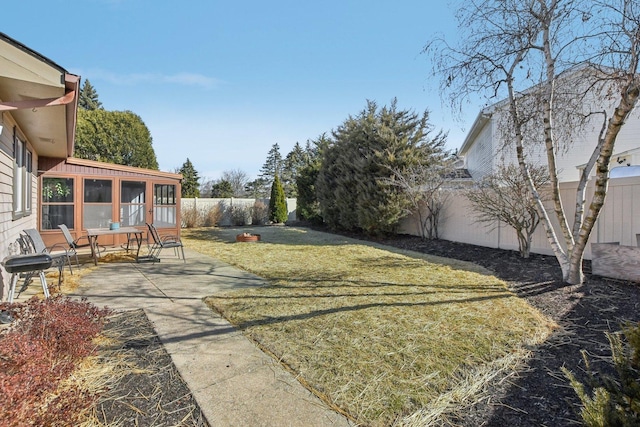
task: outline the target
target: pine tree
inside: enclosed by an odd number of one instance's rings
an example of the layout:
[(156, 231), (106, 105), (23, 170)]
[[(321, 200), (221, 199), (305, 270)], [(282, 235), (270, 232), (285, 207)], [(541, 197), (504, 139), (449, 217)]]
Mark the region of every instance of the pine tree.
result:
[(282, 183), (286, 196), (293, 198), (297, 197), (296, 179), (300, 169), (307, 164), (307, 155), (298, 142), (297, 142), (292, 150), (286, 157), (283, 162), (281, 175)]
[(259, 178), (263, 178), (269, 185), (273, 182), (276, 176), (280, 177), (282, 170), (282, 156), (281, 156), (278, 143), (275, 143), (267, 154), (267, 158), (265, 162), (260, 171)]
[(99, 101), (97, 92), (91, 84), (89, 80), (86, 79), (80, 91), (79, 98), (79, 107), (86, 110), (94, 110), (103, 109), (101, 102)]
[(288, 215), (287, 204), (283, 187), (278, 176), (276, 174), (271, 189), (271, 195), (269, 203), (269, 220), (274, 223), (283, 223), (287, 221)]
[(199, 185), (199, 179), (198, 173), (188, 157), (187, 159), (178, 172), (183, 175), (181, 191), (181, 196), (185, 198), (192, 198), (200, 196)]

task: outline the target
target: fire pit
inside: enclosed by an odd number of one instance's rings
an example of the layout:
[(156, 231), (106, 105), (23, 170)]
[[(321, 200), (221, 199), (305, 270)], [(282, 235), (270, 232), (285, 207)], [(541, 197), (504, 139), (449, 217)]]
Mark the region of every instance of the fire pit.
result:
[(241, 233), (243, 234), (240, 234), (236, 235), (236, 242), (256, 242), (261, 240), (261, 238), (260, 234)]

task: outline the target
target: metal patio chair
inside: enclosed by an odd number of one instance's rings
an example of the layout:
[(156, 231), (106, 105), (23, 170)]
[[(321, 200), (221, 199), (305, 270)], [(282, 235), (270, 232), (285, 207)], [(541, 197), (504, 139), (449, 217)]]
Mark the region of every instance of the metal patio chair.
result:
[(33, 253), (40, 254), (49, 254), (53, 260), (53, 266), (57, 267), (59, 272), (59, 286), (62, 281), (65, 261), (68, 264), (71, 275), (73, 272), (71, 265), (71, 259), (69, 253), (63, 245), (57, 244), (47, 247), (38, 231), (35, 229), (25, 229), (23, 232), (33, 249)]
[(183, 245), (179, 237), (175, 235), (170, 235), (160, 236), (154, 224), (146, 223), (149, 230), (149, 235), (153, 241), (148, 257), (144, 257), (144, 259), (154, 261), (161, 261), (159, 256), (162, 249), (173, 248), (178, 256), (179, 257), (178, 248), (181, 251), (183, 260), (186, 264), (186, 258), (185, 258)]
[[(67, 250), (69, 257), (74, 256), (75, 258), (77, 267), (79, 268), (79, 263), (77, 249), (85, 247), (90, 247), (91, 245), (87, 236), (82, 236), (79, 238), (74, 240), (68, 228), (65, 224), (59, 224), (58, 226), (61, 230), (64, 236), (66, 241), (69, 246)], [(82, 239), (86, 239), (87, 243), (79, 243)]]

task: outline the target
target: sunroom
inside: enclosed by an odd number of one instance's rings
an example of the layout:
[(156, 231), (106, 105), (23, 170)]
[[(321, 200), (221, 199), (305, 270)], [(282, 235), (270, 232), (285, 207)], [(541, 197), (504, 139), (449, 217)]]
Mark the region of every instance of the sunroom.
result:
[[(112, 164), (70, 157), (65, 159), (47, 158), (41, 157), (38, 162), (39, 202), (38, 227), (43, 238), (48, 245), (63, 243), (64, 239), (58, 226), (64, 223), (76, 239), (86, 235), (86, 229), (109, 228), (111, 223), (118, 223), (123, 227), (136, 227), (144, 231), (146, 223), (153, 223), (161, 234), (179, 235), (181, 222), (180, 213), (181, 175), (172, 173)], [(99, 244), (107, 246), (123, 244), (126, 239), (125, 235), (100, 236)]]

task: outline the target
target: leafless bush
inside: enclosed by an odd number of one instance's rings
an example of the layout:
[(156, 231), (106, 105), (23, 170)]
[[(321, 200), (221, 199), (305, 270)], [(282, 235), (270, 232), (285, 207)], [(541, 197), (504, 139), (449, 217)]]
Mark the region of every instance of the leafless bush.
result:
[(240, 226), (247, 225), (251, 219), (251, 215), (248, 208), (242, 205), (234, 205), (229, 208), (229, 214), (231, 221), (234, 226)]
[(254, 204), (251, 208), (251, 218), (252, 224), (257, 225), (262, 225), (267, 223), (269, 213), (268, 209), (268, 205), (267, 205), (261, 201), (256, 200)]
[(195, 204), (187, 207), (183, 207), (181, 212), (182, 224), (184, 228), (191, 228), (199, 226), (200, 222), (200, 214)]
[(224, 214), (224, 210), (220, 204), (219, 204), (208, 207), (202, 213), (202, 222), (203, 226), (208, 227), (212, 227), (218, 225), (222, 219)]

